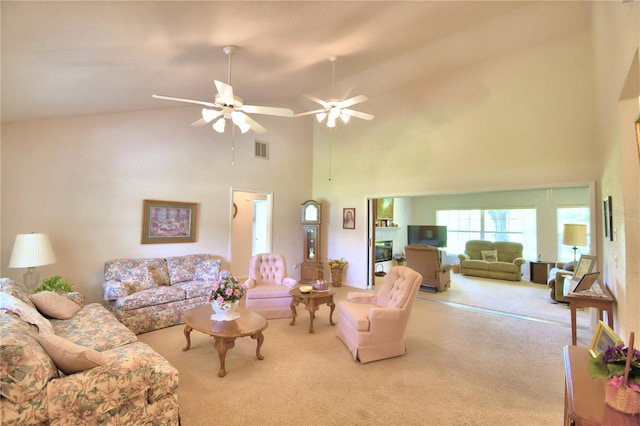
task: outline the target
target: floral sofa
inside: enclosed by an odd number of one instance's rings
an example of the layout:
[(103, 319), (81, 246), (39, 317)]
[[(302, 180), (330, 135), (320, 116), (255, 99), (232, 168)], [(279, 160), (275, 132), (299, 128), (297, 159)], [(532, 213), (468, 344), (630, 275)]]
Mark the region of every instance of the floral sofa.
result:
[(123, 324), (136, 334), (142, 333), (182, 323), (182, 313), (190, 308), (209, 303), (208, 299), (214, 281), (218, 279), (220, 272), (221, 259), (209, 254), (193, 254), (181, 256), (162, 258), (130, 259), (120, 259), (110, 260), (105, 263), (103, 291), (107, 306)]
[(521, 281), (521, 267), (526, 261), (523, 257), (523, 248), (522, 244), (515, 242), (498, 241), (494, 242), (482, 240), (469, 240), (465, 246), (465, 253), (458, 255), (460, 261), (461, 271), (463, 275), (476, 276), (488, 278), (517, 281)]
[[(0, 346), (1, 364), (0, 417), (2, 425), (72, 425), (81, 424), (104, 425), (114, 424), (159, 425), (179, 425), (179, 410), (177, 397), (178, 371), (164, 358), (144, 343), (137, 341), (137, 337), (99, 303), (84, 305), (84, 299), (80, 293), (68, 293), (67, 297), (50, 292), (36, 293), (47, 298), (48, 307), (9, 278), (0, 278)], [(62, 305), (73, 308), (62, 316), (60, 309)], [(46, 318), (39, 310), (47, 312)]]

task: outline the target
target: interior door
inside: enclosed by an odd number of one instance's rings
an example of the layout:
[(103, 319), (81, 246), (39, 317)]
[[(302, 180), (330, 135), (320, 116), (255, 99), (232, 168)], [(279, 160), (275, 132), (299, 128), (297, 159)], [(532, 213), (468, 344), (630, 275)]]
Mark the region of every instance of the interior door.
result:
[(229, 255), (231, 273), (239, 277), (247, 277), (250, 259), (254, 254), (262, 252), (270, 252), (272, 248), (272, 193), (238, 189), (232, 189), (230, 210), (232, 211), (231, 220), (230, 251)]

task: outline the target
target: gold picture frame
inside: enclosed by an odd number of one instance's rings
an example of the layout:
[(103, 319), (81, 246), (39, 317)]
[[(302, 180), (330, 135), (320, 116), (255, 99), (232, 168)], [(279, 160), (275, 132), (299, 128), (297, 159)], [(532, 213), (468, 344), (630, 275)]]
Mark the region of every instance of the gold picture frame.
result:
[(594, 358), (604, 351), (610, 346), (616, 346), (624, 343), (622, 339), (605, 323), (601, 320), (599, 320), (593, 337), (589, 348), (589, 352)]
[(143, 200), (143, 210), (141, 244), (181, 243), (195, 242), (196, 238), (197, 212), (197, 203), (192, 203), (155, 200)]
[(381, 198), (376, 200), (377, 204), (377, 215), (376, 220), (386, 220), (393, 221), (394, 198)]

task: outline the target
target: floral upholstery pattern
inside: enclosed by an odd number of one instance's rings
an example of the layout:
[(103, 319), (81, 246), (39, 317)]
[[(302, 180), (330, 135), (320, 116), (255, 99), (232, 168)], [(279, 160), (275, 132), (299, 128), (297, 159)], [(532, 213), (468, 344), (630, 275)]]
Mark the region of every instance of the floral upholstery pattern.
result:
[[(177, 398), (178, 372), (169, 362), (144, 343), (137, 341), (137, 337), (100, 304), (90, 304), (85, 306), (69, 320), (50, 320), (54, 333), (80, 345), (91, 347), (105, 354), (112, 362), (84, 371), (68, 375), (60, 373), (51, 359), (36, 339), (38, 328), (24, 321), (16, 314), (7, 310), (0, 311), (0, 417), (3, 425), (45, 424), (50, 425), (93, 424), (109, 425), (130, 424), (179, 425), (179, 410)], [(0, 289), (27, 303), (28, 295), (24, 289), (7, 279), (0, 279)], [(79, 294), (67, 294), (71, 299), (83, 302), (84, 298)]]
[[(108, 309), (125, 325), (136, 334), (142, 333), (182, 323), (181, 313), (192, 307), (208, 303), (208, 297), (214, 282), (221, 273), (228, 273), (220, 269), (222, 260), (210, 254), (193, 254), (166, 258), (146, 259), (120, 259), (110, 260), (105, 263), (105, 280), (103, 284), (104, 296)], [(150, 285), (149, 277), (155, 277), (154, 285)]]

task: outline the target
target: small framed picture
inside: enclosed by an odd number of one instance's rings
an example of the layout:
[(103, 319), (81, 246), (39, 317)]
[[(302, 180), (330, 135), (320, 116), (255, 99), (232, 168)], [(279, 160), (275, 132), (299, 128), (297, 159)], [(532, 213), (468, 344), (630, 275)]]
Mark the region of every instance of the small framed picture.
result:
[(355, 208), (343, 208), (343, 229), (355, 229)]
[(143, 200), (143, 212), (141, 244), (175, 243), (194, 242), (196, 229), (197, 217), (197, 203), (192, 203), (152, 200)]
[(596, 329), (589, 348), (589, 351), (592, 357), (596, 357), (610, 346), (616, 346), (624, 343), (622, 340), (607, 324), (600, 320), (597, 325)]
[(573, 278), (575, 280), (580, 280), (584, 275), (592, 272), (596, 264), (596, 257), (589, 255), (581, 255), (577, 265), (575, 266)]

